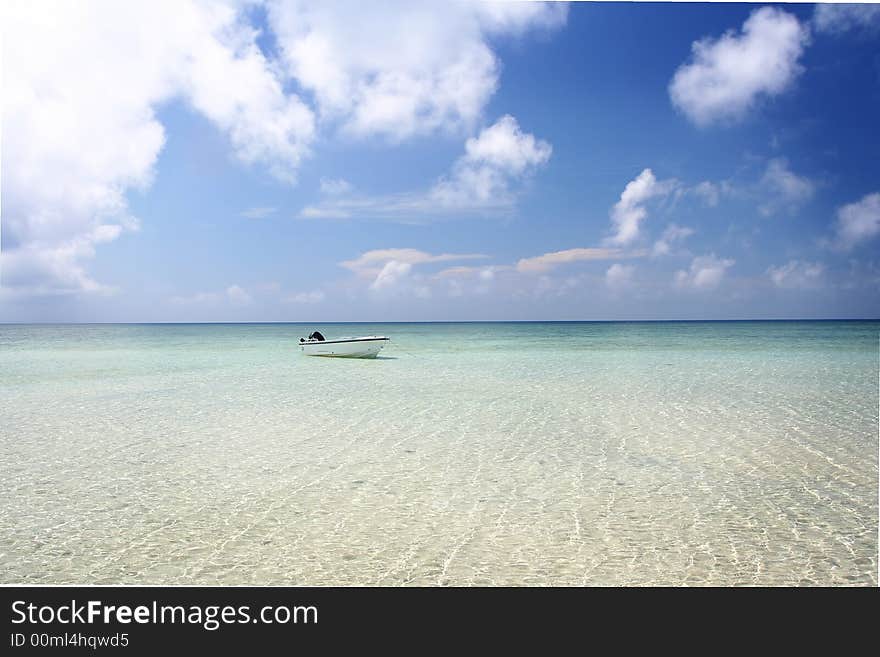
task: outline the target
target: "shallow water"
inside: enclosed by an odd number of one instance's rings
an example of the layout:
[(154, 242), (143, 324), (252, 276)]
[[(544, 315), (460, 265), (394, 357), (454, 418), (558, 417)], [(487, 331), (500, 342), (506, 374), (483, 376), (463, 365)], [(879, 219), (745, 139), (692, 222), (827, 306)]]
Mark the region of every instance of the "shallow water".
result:
[[(0, 326), (0, 583), (303, 584), (595, 584), (877, 584), (878, 517), (878, 322), (726, 322), (722, 323), (609, 323), (277, 325), (138, 325)], [(304, 358), (294, 343), (316, 327), (326, 335), (385, 334), (393, 339), (377, 361)]]

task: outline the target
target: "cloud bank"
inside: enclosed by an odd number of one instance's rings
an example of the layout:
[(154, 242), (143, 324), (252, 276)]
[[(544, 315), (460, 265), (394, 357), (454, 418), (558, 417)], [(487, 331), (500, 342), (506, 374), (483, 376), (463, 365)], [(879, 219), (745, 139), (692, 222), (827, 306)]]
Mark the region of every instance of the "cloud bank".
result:
[(441, 12), (432, 3), (410, 2), (350, 2), (342, 1), (321, 3), (278, 1), (268, 2), (269, 22), (277, 39), (285, 72), (313, 95), (321, 119), (352, 136), (381, 136), (395, 141), (435, 132), (467, 130), (475, 124), (498, 85), (500, 66), (489, 39), (507, 35), (519, 35), (531, 29), (554, 29), (566, 23), (566, 6), (537, 3), (444, 3)]
[[(98, 246), (139, 228), (139, 220), (128, 211), (127, 192), (149, 188), (166, 135), (156, 113), (168, 103), (183, 103), (224, 133), (236, 158), (245, 165), (261, 166), (283, 183), (294, 183), (302, 163), (310, 156), (319, 130), (338, 128), (354, 137), (384, 136), (394, 141), (437, 132), (465, 134), (476, 125), (498, 84), (500, 65), (489, 41), (495, 38), (557, 28), (566, 22), (565, 6), (527, 3), (501, 4), (452, 3), (442, 8), (422, 3), (332, 3), (273, 1), (266, 5), (270, 35), (261, 35), (253, 20), (258, 1), (160, 0), (130, 3), (102, 0), (51, 4), (9, 0), (1, 8), (4, 28), (3, 87), (3, 295), (30, 295), (113, 292), (112, 286), (93, 280), (85, 267)], [(523, 174), (502, 153), (479, 150), (451, 175), (452, 192), (478, 199), (505, 193), (507, 180)], [(343, 181), (326, 181), (324, 193), (341, 195), (351, 190)], [(268, 208), (253, 208), (244, 215), (255, 219), (268, 214)], [(263, 37), (272, 44), (265, 52), (257, 42)]]
[(246, 164), (261, 164), (278, 178), (290, 182), (310, 148), (315, 130), (313, 113), (296, 94), (285, 93), (281, 81), (255, 43), (256, 33), (244, 20), (240, 8), (234, 4), (160, 1), (145, 3), (91, 2), (44, 4), (12, 0), (3, 4), (4, 39), (3, 150), (3, 288), (28, 295), (104, 291), (109, 288), (89, 278), (83, 262), (94, 255), (95, 247), (139, 226), (128, 210), (126, 191), (149, 187), (166, 134), (155, 113), (161, 104), (180, 99), (212, 123), (227, 136), (236, 157)]

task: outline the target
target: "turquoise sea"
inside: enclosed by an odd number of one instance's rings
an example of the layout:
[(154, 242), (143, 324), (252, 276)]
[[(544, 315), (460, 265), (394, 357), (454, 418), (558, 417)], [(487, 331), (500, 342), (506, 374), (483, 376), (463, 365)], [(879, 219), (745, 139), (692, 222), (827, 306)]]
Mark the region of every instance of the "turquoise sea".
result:
[[(537, 323), (134, 325), (0, 325), (0, 583), (551, 585), (784, 585), (878, 585), (878, 322)], [(311, 358), (300, 355), (296, 340), (317, 328), (327, 336), (385, 334), (393, 340), (376, 361)]]

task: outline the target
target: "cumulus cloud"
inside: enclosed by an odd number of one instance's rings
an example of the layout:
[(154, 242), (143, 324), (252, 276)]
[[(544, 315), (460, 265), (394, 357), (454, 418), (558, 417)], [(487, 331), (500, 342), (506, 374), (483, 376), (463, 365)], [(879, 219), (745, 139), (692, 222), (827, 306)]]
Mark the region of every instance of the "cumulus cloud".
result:
[[(396, 140), (437, 131), (470, 130), (498, 85), (499, 64), (489, 40), (563, 25), (567, 9), (560, 5), (455, 3), (438, 10), (433, 4), (400, 2), (387, 4), (271, 2), (266, 13), (273, 38), (268, 57), (259, 47), (252, 2), (185, 0), (126, 3), (97, 0), (46, 5), (22, 0), (1, 3), (4, 28), (3, 85), (3, 155), (6, 163), (2, 184), (4, 227), (2, 261), (4, 294), (58, 294), (107, 291), (112, 288), (91, 278), (85, 265), (97, 246), (139, 226), (127, 205), (126, 192), (149, 187), (166, 136), (156, 109), (180, 101), (207, 119), (226, 136), (239, 161), (264, 167), (278, 180), (293, 182), (316, 137), (317, 115), (291, 88), (305, 90), (326, 125), (338, 125), (353, 135), (384, 135)], [(351, 191), (344, 181), (325, 181), (324, 194), (344, 195)], [(338, 216), (348, 211), (340, 208), (310, 208), (304, 216)], [(461, 169), (465, 189), (470, 174), (486, 175), (479, 167)], [(269, 208), (252, 208), (244, 215), (253, 218), (267, 216)], [(498, 168), (509, 176), (521, 175), (503, 163)], [(423, 210), (428, 204), (425, 194), (414, 203)], [(487, 189), (504, 192), (493, 177)], [(480, 192), (487, 183), (476, 181), (471, 188)]]
[(520, 175), (530, 168), (544, 163), (549, 159), (552, 149), (546, 141), (536, 139), (533, 135), (522, 132), (515, 118), (506, 114), (488, 128), (482, 130), (478, 137), (468, 139), (465, 145), (466, 154), (461, 161), (464, 165), (476, 167), (486, 165), (512, 175)]
[(628, 183), (622, 193), (619, 201), (615, 204), (610, 213), (612, 222), (613, 234), (604, 240), (605, 245), (624, 246), (633, 242), (639, 237), (641, 223), (648, 215), (645, 204), (652, 199), (665, 196), (677, 188), (678, 182), (673, 179), (658, 181), (650, 168), (646, 168), (633, 180)]
[(717, 287), (723, 279), (727, 269), (735, 264), (734, 259), (720, 259), (713, 254), (695, 257), (692, 261), (689, 270), (681, 270), (676, 273), (675, 278), (676, 285), (681, 288), (710, 289)]
[(575, 248), (561, 251), (548, 253), (538, 256), (521, 259), (516, 263), (516, 270), (522, 273), (542, 273), (564, 264), (581, 261), (597, 261), (615, 259), (625, 257), (640, 257), (646, 254), (643, 250), (627, 253), (620, 249), (612, 248)]
[(760, 182), (761, 189), (768, 197), (766, 201), (759, 206), (759, 212), (765, 216), (769, 216), (783, 209), (794, 211), (799, 206), (812, 198), (815, 192), (815, 185), (809, 178), (795, 174), (789, 167), (788, 161), (783, 158), (777, 158), (770, 160)]
[(465, 143), (465, 153), (452, 165), (451, 172), (426, 191), (371, 197), (337, 198), (304, 208), (300, 213), (301, 218), (319, 219), (323, 218), (378, 217), (389, 219), (411, 220), (420, 217), (463, 212), (491, 212), (509, 209), (515, 204), (517, 196), (516, 186), (549, 160), (553, 149), (550, 144), (522, 131), (514, 117), (506, 115)]
[(669, 93), (673, 104), (687, 115), (697, 125), (704, 126), (717, 122), (742, 119), (760, 99), (779, 95), (787, 89), (803, 69), (798, 62), (809, 39), (809, 33), (792, 14), (772, 7), (762, 7), (751, 14), (744, 24), (741, 33), (729, 31), (717, 39), (707, 37), (693, 43), (691, 60), (678, 68), (669, 86)]
[(438, 182), (429, 194), (429, 198), (445, 207), (454, 208), (481, 206), (506, 205), (511, 203), (510, 184), (512, 180), (521, 178), (535, 168), (546, 163), (551, 156), (552, 148), (548, 143), (522, 131), (515, 118), (506, 114), (490, 127), (483, 130), (477, 137), (468, 139), (465, 145), (465, 155), (457, 161), (450, 176)]
[(623, 265), (619, 263), (615, 263), (608, 268), (605, 275), (606, 284), (613, 289), (622, 289), (631, 286), (635, 267), (631, 265)]
[(655, 256), (661, 256), (670, 254), (674, 245), (678, 242), (682, 241), (694, 233), (694, 230), (688, 227), (684, 227), (673, 223), (667, 226), (659, 240), (653, 245), (652, 254)]
[(241, 162), (263, 164), (279, 179), (292, 180), (314, 137), (314, 116), (297, 96), (287, 92), (256, 44), (257, 32), (244, 21), (244, 8), (226, 3), (156, 1), (148, 3), (89, 2), (45, 4), (14, 0), (3, 3), (4, 41), (3, 72), (3, 158), (15, 166), (5, 166), (2, 180), (3, 210), (3, 285), (30, 294), (103, 291), (108, 287), (89, 278), (83, 262), (94, 255), (94, 246), (138, 227), (138, 220), (130, 214), (125, 195), (128, 189), (148, 187), (166, 136), (156, 116), (156, 107), (173, 100), (182, 100), (224, 132)]
[(838, 34), (854, 30), (875, 30), (880, 29), (880, 4), (833, 4), (824, 3), (816, 5), (813, 18), (813, 22), (818, 32)]
[(421, 134), (472, 127), (498, 86), (499, 63), (490, 45), (490, 38), (507, 35), (519, 35), (530, 29), (550, 29), (563, 25), (566, 19), (566, 7), (554, 4), (526, 3), (444, 3), (440, 12), (434, 4), (415, 2), (385, 2), (379, 3), (335, 2), (311, 3), (281, 0), (269, 2), (268, 20), (276, 37), (285, 72), (301, 86), (313, 94), (323, 121), (339, 125), (344, 132), (357, 136), (381, 135), (396, 141)]
[(880, 193), (875, 192), (867, 195), (858, 201), (845, 205), (838, 209), (835, 227), (835, 234), (834, 247), (843, 250), (850, 250), (861, 243), (875, 238), (880, 232)]
[(796, 260), (791, 260), (787, 263), (776, 267), (769, 267), (767, 273), (774, 285), (781, 288), (808, 288), (815, 287), (821, 280), (825, 267), (819, 263), (813, 263)]

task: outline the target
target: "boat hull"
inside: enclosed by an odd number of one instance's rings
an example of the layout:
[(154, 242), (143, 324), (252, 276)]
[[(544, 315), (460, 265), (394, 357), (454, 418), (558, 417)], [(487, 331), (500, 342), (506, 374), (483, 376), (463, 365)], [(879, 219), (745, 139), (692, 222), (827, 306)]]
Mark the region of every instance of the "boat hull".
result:
[(375, 358), (388, 341), (387, 337), (375, 337), (371, 337), (342, 340), (312, 341), (300, 343), (303, 354), (310, 356), (316, 356), (346, 358)]

